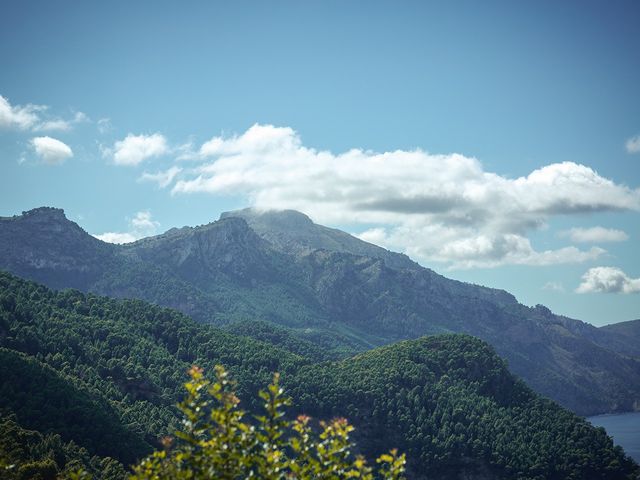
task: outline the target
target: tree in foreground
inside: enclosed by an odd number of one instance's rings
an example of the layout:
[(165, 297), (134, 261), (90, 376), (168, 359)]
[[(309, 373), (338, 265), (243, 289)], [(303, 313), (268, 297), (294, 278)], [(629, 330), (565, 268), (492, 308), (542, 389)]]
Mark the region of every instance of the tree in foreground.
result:
[(234, 392), (234, 384), (222, 366), (216, 366), (216, 381), (212, 382), (204, 377), (202, 369), (194, 367), (189, 371), (190, 379), (186, 384), (187, 396), (178, 406), (184, 416), (184, 430), (176, 433), (176, 439), (164, 439), (165, 450), (155, 453), (135, 466), (133, 480), (169, 479), (247, 479), (252, 478), (270, 480), (290, 479), (303, 480), (319, 479), (336, 480), (355, 478), (369, 480), (377, 479), (394, 480), (404, 479), (405, 454), (399, 455), (394, 449), (376, 459), (377, 469), (370, 467), (362, 456), (354, 456), (351, 451), (354, 446), (348, 436), (353, 429), (344, 418), (320, 423), (322, 430), (318, 435), (311, 429), (309, 417), (301, 416), (291, 422), (286, 420), (284, 408), (291, 403), (279, 385), (279, 375), (275, 374), (272, 384), (258, 394), (264, 402), (265, 414), (257, 417), (255, 422), (245, 422), (245, 412), (238, 408), (239, 400)]

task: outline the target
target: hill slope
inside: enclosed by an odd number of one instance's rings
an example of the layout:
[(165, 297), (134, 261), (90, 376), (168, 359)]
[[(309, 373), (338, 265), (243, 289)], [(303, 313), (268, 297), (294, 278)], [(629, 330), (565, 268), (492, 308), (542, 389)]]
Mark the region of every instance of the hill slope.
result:
[[(0, 272), (0, 355), (10, 372), (3, 371), (0, 454), (27, 465), (36, 457), (42, 469), (63, 469), (76, 460), (99, 470), (104, 465), (103, 478), (121, 478), (123, 470), (110, 460), (88, 455), (111, 454), (124, 463), (146, 451), (143, 443), (157, 445), (157, 437), (171, 431), (176, 419), (175, 402), (179, 399), (185, 370), (193, 362), (210, 369), (215, 362), (225, 364), (237, 381), (244, 408), (257, 412), (256, 391), (268, 383), (272, 371), (281, 371), (283, 383), (295, 399), (294, 412), (306, 412), (323, 419), (345, 414), (355, 424), (363, 453), (370, 457), (393, 446), (408, 453), (411, 478), (522, 479), (590, 478), (633, 479), (639, 468), (601, 430), (536, 394), (509, 373), (504, 363), (485, 342), (463, 335), (444, 335), (418, 339), (376, 349), (342, 361), (320, 363), (277, 347), (197, 323), (179, 313), (134, 300), (115, 300), (75, 291), (57, 292)], [(29, 449), (30, 442), (58, 453), (50, 454)], [(263, 324), (262, 334), (277, 343), (278, 331), (270, 335)]]
[(217, 222), (193, 228), (186, 227), (124, 245), (108, 245), (83, 232), (59, 210), (44, 208), (0, 220), (0, 267), (57, 288), (67, 286), (116, 297), (138, 298), (177, 309), (200, 321), (219, 325), (248, 320), (260, 320), (280, 324), (292, 333), (327, 347), (337, 356), (427, 334), (457, 332), (474, 335), (490, 343), (509, 363), (510, 369), (540, 393), (581, 414), (631, 410), (640, 402), (640, 362), (636, 357), (638, 347), (621, 335), (575, 320), (555, 315), (543, 306), (532, 308), (521, 305), (507, 292), (451, 280), (418, 265), (407, 258), (359, 240), (342, 232), (313, 224), (305, 215), (290, 211), (261, 214), (249, 210), (227, 213)]
[(599, 329), (604, 335), (602, 335), (611, 347), (626, 354), (631, 356), (640, 357), (640, 320), (635, 320), (606, 325)]

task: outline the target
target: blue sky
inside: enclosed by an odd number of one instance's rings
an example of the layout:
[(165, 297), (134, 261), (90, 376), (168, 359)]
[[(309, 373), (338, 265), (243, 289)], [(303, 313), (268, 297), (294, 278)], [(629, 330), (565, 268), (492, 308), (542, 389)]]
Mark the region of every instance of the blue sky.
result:
[(423, 264), (450, 277), (509, 290), (526, 304), (544, 303), (554, 311), (597, 324), (640, 318), (640, 259), (637, 248), (640, 231), (640, 5), (636, 2), (232, 2), (6, 2), (2, 3), (0, 19), (0, 163), (0, 215), (12, 215), (40, 205), (58, 206), (90, 233), (119, 242), (178, 226), (203, 224), (216, 219), (222, 211), (248, 206), (301, 209), (320, 223), (341, 228), (392, 249), (404, 251)]

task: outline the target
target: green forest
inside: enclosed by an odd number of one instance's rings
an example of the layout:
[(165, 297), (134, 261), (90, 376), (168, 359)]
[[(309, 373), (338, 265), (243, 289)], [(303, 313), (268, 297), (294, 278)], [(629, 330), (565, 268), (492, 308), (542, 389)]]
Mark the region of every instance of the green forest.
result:
[(131, 465), (163, 447), (161, 441), (181, 428), (179, 403), (185, 399), (186, 372), (195, 364), (213, 374), (215, 365), (223, 365), (235, 381), (241, 408), (251, 414), (259, 412), (264, 401), (258, 395), (279, 371), (284, 392), (293, 399), (286, 418), (292, 420), (305, 413), (316, 430), (320, 422), (345, 416), (353, 426), (357, 452), (371, 463), (394, 447), (406, 455), (407, 478), (452, 478), (461, 474), (522, 479), (637, 479), (639, 467), (599, 429), (547, 399), (541, 398), (506, 370), (506, 364), (487, 343), (469, 336), (448, 334), (410, 340), (337, 360), (313, 343), (299, 342), (286, 331), (262, 322), (248, 322), (223, 329), (197, 323), (179, 312), (137, 300), (116, 300), (71, 290), (57, 292), (6, 273), (0, 273), (0, 461), (7, 479), (50, 478), (82, 468), (98, 479), (124, 479)]

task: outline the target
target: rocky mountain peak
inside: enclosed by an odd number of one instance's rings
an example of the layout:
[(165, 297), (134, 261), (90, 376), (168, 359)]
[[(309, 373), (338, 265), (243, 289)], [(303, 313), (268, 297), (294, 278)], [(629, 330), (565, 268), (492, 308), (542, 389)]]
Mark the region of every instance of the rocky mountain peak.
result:
[(0, 221), (4, 223), (9, 230), (16, 229), (26, 229), (32, 232), (32, 236), (36, 231), (38, 237), (45, 238), (51, 235), (72, 235), (75, 237), (88, 235), (83, 229), (74, 222), (67, 218), (63, 209), (44, 206), (25, 211), (20, 215), (16, 215), (11, 217), (0, 217)]
[(269, 210), (265, 211), (252, 208), (248, 208), (240, 210), (221, 213), (220, 219), (237, 218), (241, 218), (250, 223), (254, 223), (258, 221), (262, 223), (269, 224), (282, 228), (292, 228), (296, 229), (303, 228), (308, 228), (314, 225), (313, 221), (309, 217), (303, 213), (295, 210)]
[(68, 219), (61, 208), (39, 207), (12, 217), (0, 218), (0, 256), (2, 267), (25, 277), (44, 282), (56, 288), (61, 287), (81, 288), (91, 279), (95, 278), (106, 258), (116, 246), (104, 243), (90, 235), (75, 223)]
[(12, 217), (3, 217), (2, 220), (27, 220), (33, 222), (47, 222), (54, 221), (59, 222), (68, 220), (63, 209), (44, 206), (25, 211), (23, 211), (21, 215), (15, 215)]
[(269, 277), (273, 272), (269, 260), (269, 245), (252, 230), (243, 218), (228, 217), (211, 223), (194, 227), (186, 227), (179, 229), (173, 229), (163, 234), (145, 238), (121, 247), (121, 251), (129, 257), (148, 262), (170, 266), (173, 271), (190, 278), (195, 278), (200, 282), (209, 283), (221, 273), (239, 278)]
[(221, 215), (221, 219), (236, 218), (244, 219), (253, 231), (283, 253), (295, 255), (305, 255), (317, 250), (321, 250), (375, 258), (383, 260), (388, 267), (399, 269), (415, 269), (419, 266), (403, 254), (391, 252), (381, 247), (371, 244), (340, 230), (316, 224), (306, 214), (293, 210), (267, 211), (249, 208), (241, 210), (226, 212)]
[(27, 211), (23, 211), (22, 214), (24, 216), (42, 216), (49, 217), (66, 218), (65, 214), (64, 209), (60, 208), (45, 206), (41, 206), (43, 207), (38, 207)]

